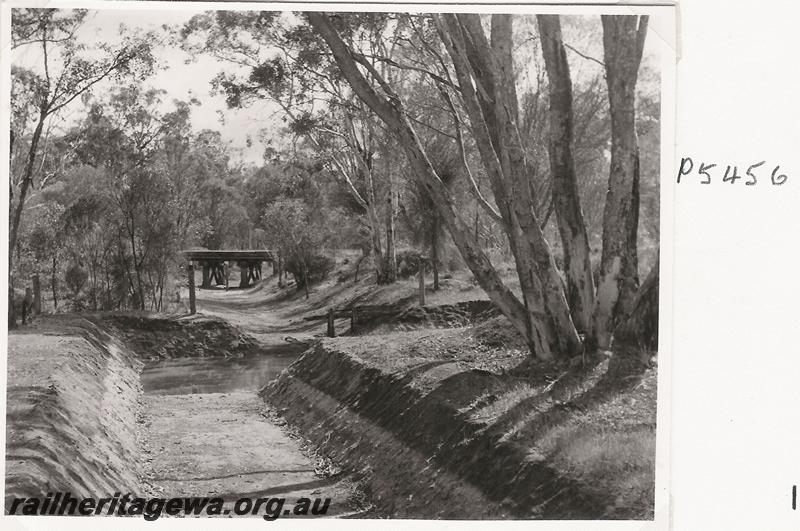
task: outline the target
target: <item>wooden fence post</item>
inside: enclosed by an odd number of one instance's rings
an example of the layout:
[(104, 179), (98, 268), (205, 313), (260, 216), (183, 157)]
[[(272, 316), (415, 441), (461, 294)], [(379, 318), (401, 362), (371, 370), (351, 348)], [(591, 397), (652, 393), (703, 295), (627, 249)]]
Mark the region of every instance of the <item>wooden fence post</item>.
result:
[(196, 313), (196, 302), (195, 287), (194, 270), (194, 266), (192, 262), (189, 262), (187, 267), (189, 286), (189, 298), (190, 314), (192, 315)]
[(334, 321), (334, 309), (332, 308), (328, 310), (327, 325), (327, 337), (336, 337)]
[(419, 279), (419, 305), (423, 307), (426, 305), (425, 294), (425, 266), (421, 262), (419, 269), (418, 277)]
[(37, 315), (41, 314), (41, 289), (40, 278), (38, 274), (34, 274), (31, 278), (33, 291), (33, 312)]

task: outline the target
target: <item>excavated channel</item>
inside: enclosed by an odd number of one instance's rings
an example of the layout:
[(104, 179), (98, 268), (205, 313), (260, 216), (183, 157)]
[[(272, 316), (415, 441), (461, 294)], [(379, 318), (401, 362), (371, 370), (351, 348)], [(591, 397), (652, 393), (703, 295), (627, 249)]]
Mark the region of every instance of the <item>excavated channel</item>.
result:
[(233, 358), (220, 356), (200, 358), (185, 358), (165, 359), (149, 363), (142, 369), (141, 378), (144, 393), (150, 395), (172, 395), (222, 393), (241, 391), (256, 391), (275, 378), (296, 359), (297, 354), (291, 353), (287, 355), (264, 355), (242, 358)]
[(323, 466), (317, 458), (304, 451), (301, 440), (287, 433), (282, 422), (276, 423), (265, 404), (257, 395), (257, 391), (276, 377), (299, 356), (298, 348), (275, 337), (275, 342), (256, 354), (241, 357), (219, 356), (166, 358), (147, 362), (141, 373), (144, 413), (142, 436), (148, 480), (162, 497), (221, 497), (229, 509), (239, 498), (285, 498), (285, 512), (300, 498), (331, 498), (328, 516), (349, 513), (350, 486), (323, 474)]

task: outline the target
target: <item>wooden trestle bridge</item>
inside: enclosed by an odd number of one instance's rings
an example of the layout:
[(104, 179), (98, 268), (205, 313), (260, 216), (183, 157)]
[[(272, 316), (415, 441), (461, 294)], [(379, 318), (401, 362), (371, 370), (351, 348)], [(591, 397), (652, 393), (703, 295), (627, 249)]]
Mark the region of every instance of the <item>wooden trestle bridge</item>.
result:
[(190, 310), (193, 315), (196, 311), (195, 292), (195, 263), (202, 268), (202, 279), (201, 288), (210, 289), (212, 285), (229, 287), (229, 277), (230, 269), (234, 264), (239, 268), (240, 274), (239, 288), (247, 288), (262, 277), (262, 262), (269, 262), (274, 264), (274, 257), (271, 251), (267, 250), (185, 250), (181, 252), (188, 261), (187, 269), (189, 281)]

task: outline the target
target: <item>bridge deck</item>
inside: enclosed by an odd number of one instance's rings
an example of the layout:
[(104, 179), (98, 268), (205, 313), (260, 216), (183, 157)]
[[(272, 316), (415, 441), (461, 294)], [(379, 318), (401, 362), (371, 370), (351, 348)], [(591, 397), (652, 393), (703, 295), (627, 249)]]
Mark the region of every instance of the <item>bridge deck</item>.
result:
[(180, 252), (190, 260), (209, 260), (226, 261), (231, 260), (254, 261), (273, 261), (274, 258), (272, 252), (268, 250), (209, 250), (204, 249), (200, 250), (184, 250)]

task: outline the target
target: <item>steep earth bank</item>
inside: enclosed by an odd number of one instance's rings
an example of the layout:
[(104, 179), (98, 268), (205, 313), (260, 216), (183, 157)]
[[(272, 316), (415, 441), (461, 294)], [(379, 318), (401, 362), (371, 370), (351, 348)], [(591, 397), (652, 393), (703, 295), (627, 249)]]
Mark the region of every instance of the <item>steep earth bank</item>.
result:
[(33, 325), (9, 335), (6, 442), (6, 503), (13, 497), (45, 497), (46, 493), (60, 491), (85, 496), (102, 494), (107, 497), (118, 491), (144, 494), (138, 447), (136, 422), (141, 415), (139, 401), (141, 390), (138, 375), (141, 364), (120, 342), (89, 320), (75, 316), (59, 316), (39, 320)]
[(450, 330), (431, 330), (349, 338), (323, 339), (261, 391), (261, 396), (323, 454), (360, 480), (375, 509), (371, 514), (410, 518), (448, 518), (647, 519), (653, 516), (655, 433), (655, 367), (649, 362), (631, 358), (587, 360), (581, 367), (531, 366), (523, 349), (495, 348), (510, 342), (496, 338), (501, 322), (495, 318), (482, 326)]

